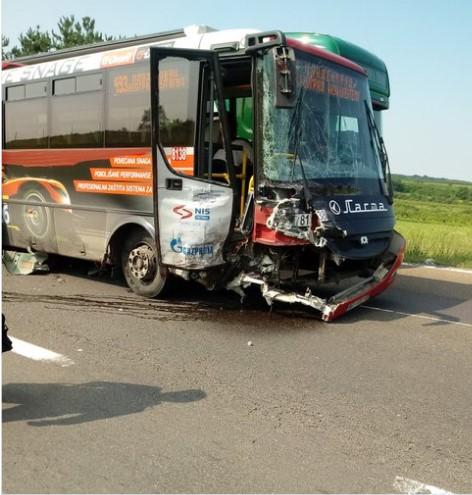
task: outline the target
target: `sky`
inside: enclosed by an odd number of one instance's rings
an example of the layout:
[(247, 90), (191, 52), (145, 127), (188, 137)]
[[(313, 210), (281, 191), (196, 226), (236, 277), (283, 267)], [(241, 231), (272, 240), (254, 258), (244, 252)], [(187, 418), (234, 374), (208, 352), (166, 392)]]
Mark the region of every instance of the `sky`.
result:
[(219, 29), (236, 28), (279, 29), (283, 31), (305, 31), (331, 34), (360, 45), (383, 59), (389, 71), (391, 90), (390, 109), (383, 114), (384, 136), (393, 173), (416, 174), (472, 181), (472, 0), (293, 0), (287, 1), (249, 0), (174, 0), (170, 1), (150, 0), (131, 1), (127, 0), (2, 0), (1, 19), (2, 34), (10, 38), (10, 48), (16, 43), (19, 34), (38, 24), (44, 30), (54, 29), (61, 15), (89, 16), (95, 18), (97, 29), (107, 34), (130, 36), (154, 33), (196, 24), (208, 25)]

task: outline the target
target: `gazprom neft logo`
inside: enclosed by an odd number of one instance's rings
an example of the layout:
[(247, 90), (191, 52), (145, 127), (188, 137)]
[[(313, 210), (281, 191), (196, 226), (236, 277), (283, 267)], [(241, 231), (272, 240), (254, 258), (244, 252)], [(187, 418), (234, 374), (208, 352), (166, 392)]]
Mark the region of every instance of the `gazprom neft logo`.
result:
[(195, 245), (183, 245), (180, 237), (171, 240), (170, 245), (171, 249), (176, 253), (186, 255), (184, 256), (199, 257), (209, 257), (213, 256), (214, 248), (213, 244)]
[(356, 202), (351, 199), (346, 199), (344, 202), (344, 210), (337, 201), (333, 200), (329, 201), (329, 207), (332, 213), (336, 215), (345, 214), (370, 213), (371, 212), (384, 212), (388, 210), (383, 202)]

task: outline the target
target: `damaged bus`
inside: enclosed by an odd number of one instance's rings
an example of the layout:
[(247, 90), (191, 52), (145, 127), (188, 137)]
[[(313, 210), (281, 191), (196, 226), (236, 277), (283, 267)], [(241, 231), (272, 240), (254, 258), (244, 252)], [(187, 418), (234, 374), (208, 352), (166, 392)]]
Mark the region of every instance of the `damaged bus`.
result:
[[(405, 241), (394, 229), (395, 220), (388, 160), (373, 112), (366, 72), (352, 61), (287, 37), (279, 31), (261, 33), (250, 30), (215, 31), (198, 27), (189, 31), (181, 31), (46, 55), (20, 61), (26, 65), (5, 70), (2, 75), (5, 120), (3, 140), (3, 219), (5, 245), (92, 260), (121, 267), (128, 286), (141, 296), (156, 297), (164, 291), (171, 275), (197, 281), (209, 289), (228, 288), (242, 295), (249, 286), (258, 286), (269, 305), (276, 301), (304, 304), (319, 311), (323, 320), (330, 321), (389, 287), (403, 258)], [(251, 101), (251, 141), (240, 134), (241, 102)]]

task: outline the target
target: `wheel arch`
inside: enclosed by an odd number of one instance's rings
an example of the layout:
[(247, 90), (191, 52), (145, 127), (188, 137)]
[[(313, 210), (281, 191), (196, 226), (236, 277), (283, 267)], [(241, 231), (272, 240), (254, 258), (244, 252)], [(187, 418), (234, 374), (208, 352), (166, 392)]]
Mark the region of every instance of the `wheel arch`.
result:
[(122, 220), (119, 224), (115, 225), (108, 238), (106, 244), (107, 248), (108, 258), (113, 264), (118, 264), (119, 266), (121, 247), (125, 239), (134, 232), (139, 231), (147, 232), (152, 238), (155, 238), (155, 233), (154, 226), (146, 218), (140, 217), (132, 217)]

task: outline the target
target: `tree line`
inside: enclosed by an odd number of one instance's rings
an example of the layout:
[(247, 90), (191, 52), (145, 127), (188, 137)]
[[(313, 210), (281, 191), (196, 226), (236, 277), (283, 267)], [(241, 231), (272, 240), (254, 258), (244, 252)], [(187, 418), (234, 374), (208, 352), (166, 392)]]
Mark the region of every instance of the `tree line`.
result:
[(61, 49), (68, 48), (116, 39), (116, 38), (98, 31), (95, 26), (95, 21), (93, 18), (86, 16), (77, 21), (74, 15), (69, 16), (63, 16), (59, 19), (56, 30), (52, 28), (51, 32), (41, 29), (38, 24), (35, 28), (30, 27), (25, 33), (20, 34), (19, 39), (19, 44), (9, 48), (11, 40), (2, 34), (2, 60), (12, 60), (19, 57), (48, 52)]
[(468, 183), (464, 181), (440, 180), (427, 180), (423, 177), (415, 178), (412, 176), (397, 176), (393, 175), (392, 180), (394, 191), (398, 198), (411, 199), (441, 203), (472, 203), (472, 183)]

